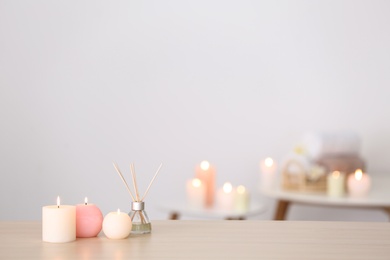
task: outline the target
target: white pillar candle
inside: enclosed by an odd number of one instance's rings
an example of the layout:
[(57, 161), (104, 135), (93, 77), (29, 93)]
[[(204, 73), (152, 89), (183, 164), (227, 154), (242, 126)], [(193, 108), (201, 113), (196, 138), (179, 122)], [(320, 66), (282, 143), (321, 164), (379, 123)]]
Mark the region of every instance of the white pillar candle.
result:
[(337, 171), (335, 171), (333, 172), (327, 176), (327, 192), (328, 196), (335, 197), (340, 197), (344, 195), (345, 193), (345, 174), (341, 172)]
[(117, 212), (111, 212), (106, 215), (103, 221), (103, 231), (106, 236), (111, 239), (123, 239), (128, 237), (131, 231), (132, 227), (132, 223), (131, 219), (128, 214), (122, 212), (120, 212), (119, 208)]
[(234, 195), (234, 210), (238, 211), (239, 212), (245, 212), (249, 210), (250, 200), (250, 195), (249, 193), (244, 186), (241, 185), (236, 188), (236, 191)]
[(60, 205), (60, 200), (58, 196), (57, 201), (57, 205), (53, 205), (47, 206), (42, 207), (42, 240), (47, 242), (60, 243), (68, 242), (76, 240), (76, 207), (69, 205)]
[(268, 189), (273, 188), (275, 184), (276, 174), (276, 164), (272, 158), (269, 157), (261, 161), (260, 166), (261, 173), (260, 177), (261, 181), (261, 189)]
[(187, 199), (188, 203), (191, 208), (203, 208), (205, 205), (206, 190), (204, 185), (199, 178), (195, 178), (194, 179), (187, 181)]
[(348, 191), (351, 197), (359, 197), (367, 195), (370, 189), (371, 185), (371, 181), (369, 176), (361, 171), (359, 168), (358, 170), (356, 170), (354, 174), (350, 174), (348, 178), (347, 187), (348, 185)]
[(233, 209), (234, 197), (234, 193), (232, 184), (228, 182), (226, 182), (221, 189), (218, 190), (217, 197), (217, 204), (219, 209), (226, 210), (231, 210)]

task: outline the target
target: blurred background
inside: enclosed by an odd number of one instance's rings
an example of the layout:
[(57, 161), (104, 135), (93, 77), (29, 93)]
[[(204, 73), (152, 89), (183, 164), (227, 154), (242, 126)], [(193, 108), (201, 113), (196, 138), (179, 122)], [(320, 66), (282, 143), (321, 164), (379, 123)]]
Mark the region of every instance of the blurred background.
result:
[[(269, 156), (279, 162), (292, 150), (305, 132), (355, 132), (361, 139), (360, 155), (366, 161), (366, 169), (372, 176), (389, 174), (390, 133), (390, 72), (390, 3), (386, 1), (186, 1), (36, 1), (0, 0), (0, 220), (40, 220), (42, 206), (54, 204), (58, 194), (64, 204), (83, 203), (85, 196), (100, 207), (104, 215), (119, 208), (130, 210), (130, 197), (111, 164), (115, 160), (130, 181), (129, 163), (135, 163), (140, 190), (144, 190), (161, 162), (165, 164), (147, 196), (147, 211), (151, 219), (165, 219), (168, 215), (159, 209), (160, 204), (185, 199), (186, 181), (194, 176), (196, 165), (205, 159), (215, 166), (217, 187), (230, 180), (234, 185), (244, 184), (251, 192), (252, 196), (267, 205), (267, 211), (255, 219), (272, 219), (274, 201), (258, 194), (260, 161)], [(288, 214), (290, 220), (388, 221), (385, 212), (352, 209), (293, 206)]]

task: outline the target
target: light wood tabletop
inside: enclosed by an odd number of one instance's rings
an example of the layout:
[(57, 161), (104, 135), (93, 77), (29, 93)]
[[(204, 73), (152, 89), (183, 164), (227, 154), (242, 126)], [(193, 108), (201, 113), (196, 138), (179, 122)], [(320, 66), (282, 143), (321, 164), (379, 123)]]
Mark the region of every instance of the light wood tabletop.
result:
[(390, 227), (389, 223), (331, 222), (310, 222), (250, 221), (208, 221), (164, 220), (152, 222), (153, 230), (151, 234), (145, 235), (131, 235), (128, 239), (118, 240), (109, 240), (101, 233), (98, 237), (79, 239), (73, 242), (60, 244), (41, 242), (41, 222), (0, 222), (0, 259), (301, 259), (371, 259), (390, 259)]

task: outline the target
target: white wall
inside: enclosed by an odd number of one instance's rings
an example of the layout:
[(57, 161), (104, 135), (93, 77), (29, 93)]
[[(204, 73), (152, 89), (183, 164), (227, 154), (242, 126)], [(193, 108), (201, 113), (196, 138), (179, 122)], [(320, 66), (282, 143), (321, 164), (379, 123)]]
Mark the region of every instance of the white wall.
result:
[[(147, 199), (148, 213), (152, 219), (165, 218), (166, 214), (155, 208), (160, 203), (172, 201), (184, 194), (186, 180), (193, 176), (195, 164), (206, 158), (218, 168), (218, 185), (229, 179), (235, 184), (243, 183), (255, 191), (258, 180), (258, 162), (269, 155), (281, 160), (305, 131), (326, 131), (355, 130), (363, 139), (362, 156), (367, 160), (369, 172), (373, 174), (386, 174), (389, 170), (390, 132), (390, 72), (390, 3), (386, 1), (75, 1), (0, 1), (0, 219), (40, 219), (41, 206), (54, 203), (58, 194), (65, 204), (81, 203), (86, 195), (106, 213), (118, 208), (129, 209), (129, 197), (110, 163), (115, 159), (129, 178), (128, 164), (135, 161), (140, 186), (144, 189), (161, 161), (165, 165)], [(289, 219), (314, 219), (386, 221), (386, 216), (381, 212), (369, 212), (357, 210), (327, 210), (320, 208), (293, 207)], [(261, 219), (268, 219), (273, 214), (270, 209)]]

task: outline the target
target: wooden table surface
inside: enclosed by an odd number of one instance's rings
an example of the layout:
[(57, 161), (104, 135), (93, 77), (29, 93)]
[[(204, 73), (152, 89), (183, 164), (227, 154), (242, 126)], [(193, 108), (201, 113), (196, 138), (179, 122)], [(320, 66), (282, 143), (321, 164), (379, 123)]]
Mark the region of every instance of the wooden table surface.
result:
[(132, 236), (122, 240), (109, 240), (101, 233), (97, 238), (79, 239), (71, 243), (55, 244), (41, 241), (41, 222), (0, 222), (0, 259), (312, 259), (371, 259), (390, 259), (390, 227), (389, 223), (331, 222), (298, 222), (260, 221), (187, 221), (183, 220), (175, 221), (152, 221), (153, 229), (152, 234)]

